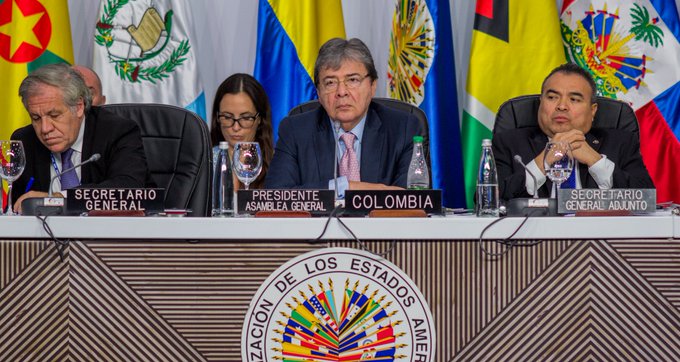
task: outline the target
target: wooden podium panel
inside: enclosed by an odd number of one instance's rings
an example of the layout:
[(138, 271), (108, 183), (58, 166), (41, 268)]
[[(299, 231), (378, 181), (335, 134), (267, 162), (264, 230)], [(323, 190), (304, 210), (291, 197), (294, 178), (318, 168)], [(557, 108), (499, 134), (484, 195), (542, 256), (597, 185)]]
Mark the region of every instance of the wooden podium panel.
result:
[[(217, 240), (192, 242), (147, 240), (104, 241), (96, 240), (71, 242), (63, 263), (50, 242), (42, 240), (0, 240), (0, 361), (82, 360), (133, 361), (239, 361), (242, 320), (253, 295), (267, 276), (291, 258), (311, 250), (328, 246), (359, 247), (354, 241), (334, 240), (313, 244), (299, 241), (249, 241)], [(486, 258), (476, 240), (365, 241), (366, 247), (376, 252), (391, 251), (386, 257), (406, 272), (420, 288), (431, 309), (437, 329), (436, 361), (621, 360), (680, 361), (680, 240), (584, 240), (546, 241), (530, 246), (516, 246), (500, 258)], [(486, 250), (502, 251), (496, 243), (484, 242)]]

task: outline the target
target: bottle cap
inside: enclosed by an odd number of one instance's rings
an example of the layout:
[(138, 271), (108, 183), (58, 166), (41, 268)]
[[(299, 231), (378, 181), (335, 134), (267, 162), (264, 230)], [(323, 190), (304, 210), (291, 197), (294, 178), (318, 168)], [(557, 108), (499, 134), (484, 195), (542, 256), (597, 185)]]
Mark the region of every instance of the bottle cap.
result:
[(413, 142), (416, 143), (423, 143), (423, 137), (418, 135), (413, 137)]
[(490, 139), (483, 139), (482, 142), (482, 147), (488, 146), (492, 146), (492, 143)]
[(219, 144), (218, 148), (223, 150), (227, 150), (229, 149), (229, 145), (228, 141), (221, 141)]

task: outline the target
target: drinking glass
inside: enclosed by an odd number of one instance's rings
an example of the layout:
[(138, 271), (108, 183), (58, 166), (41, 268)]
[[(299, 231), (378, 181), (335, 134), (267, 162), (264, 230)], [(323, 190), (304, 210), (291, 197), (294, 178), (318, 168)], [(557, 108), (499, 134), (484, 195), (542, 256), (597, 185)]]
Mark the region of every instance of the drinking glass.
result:
[(26, 162), (23, 145), (21, 141), (11, 140), (2, 140), (0, 143), (0, 177), (8, 182), (8, 208), (5, 215), (19, 215), (13, 211), (12, 198), (12, 183), (20, 177), (24, 170)]
[(235, 145), (233, 153), (233, 168), (237, 177), (244, 185), (247, 191), (249, 188), (249, 184), (259, 176), (262, 168), (262, 157), (259, 143), (255, 142), (240, 142)]
[(546, 145), (544, 152), (544, 168), (546, 172), (546, 176), (553, 182), (553, 193), (556, 198), (558, 186), (568, 179), (572, 171), (573, 171), (574, 161), (571, 148), (568, 142), (560, 141), (549, 141)]

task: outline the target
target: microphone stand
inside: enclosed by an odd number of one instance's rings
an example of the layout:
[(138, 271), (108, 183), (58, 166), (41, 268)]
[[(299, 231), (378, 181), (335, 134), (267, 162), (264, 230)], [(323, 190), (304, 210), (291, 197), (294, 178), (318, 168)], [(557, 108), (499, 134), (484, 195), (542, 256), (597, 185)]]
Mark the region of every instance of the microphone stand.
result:
[(339, 200), (338, 195), (338, 168), (339, 166), (337, 156), (338, 156), (340, 123), (338, 121), (332, 120), (333, 124), (334, 132), (333, 138), (334, 142), (334, 187), (335, 209), (341, 208), (345, 206), (344, 200)]
[(94, 153), (91, 157), (84, 161), (71, 167), (61, 171), (61, 172), (53, 177), (50, 181), (50, 183), (48, 191), (48, 197), (51, 198), (53, 197), (53, 184), (56, 179), (61, 177), (61, 175), (67, 173), (85, 165), (85, 164), (99, 160), (101, 156), (99, 153)]
[(531, 177), (534, 183), (534, 192), (532, 198), (515, 198), (508, 201), (506, 207), (507, 216), (557, 216), (557, 208), (556, 199), (548, 198), (539, 198), (538, 193), (538, 186), (537, 179), (535, 176), (523, 162), (521, 156), (515, 154), (512, 159), (521, 166)]
[(531, 171), (523, 162), (521, 156), (517, 155), (514, 155), (513, 160), (514, 158), (514, 161), (521, 165), (524, 169), (531, 177), (534, 183), (534, 189), (533, 198), (536, 199), (538, 198), (538, 186), (537, 179), (533, 173)]
[(48, 196), (43, 198), (42, 197), (26, 198), (22, 203), (22, 214), (27, 215), (41, 215), (45, 216), (62, 215), (64, 212), (64, 198), (55, 198), (53, 195), (53, 185), (56, 179), (60, 178), (62, 174), (72, 171), (89, 163), (99, 160), (102, 156), (98, 153), (95, 153), (86, 160), (71, 167), (63, 170), (52, 178), (49, 183)]

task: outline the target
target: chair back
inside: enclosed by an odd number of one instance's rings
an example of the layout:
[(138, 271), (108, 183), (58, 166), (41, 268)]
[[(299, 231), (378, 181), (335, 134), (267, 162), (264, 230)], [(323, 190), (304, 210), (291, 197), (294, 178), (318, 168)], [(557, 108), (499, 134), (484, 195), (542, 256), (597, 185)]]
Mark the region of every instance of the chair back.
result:
[[(423, 137), (423, 145), (426, 156), (426, 161), (431, 170), (429, 139), (429, 127), (427, 117), (424, 111), (418, 107), (410, 103), (395, 99), (378, 97), (375, 97), (371, 100), (383, 106), (403, 111), (414, 115), (420, 124), (422, 132), (420, 135)], [(318, 109), (320, 106), (319, 100), (312, 100), (301, 104), (291, 109), (288, 114), (289, 115), (299, 114)]]
[[(538, 126), (538, 112), (540, 101), (540, 95), (526, 95), (510, 99), (502, 104), (497, 112), (494, 125), (493, 134), (516, 128), (533, 127)], [(639, 126), (634, 112), (630, 105), (621, 101), (605, 97), (597, 96), (598, 109), (595, 116), (592, 127), (597, 128), (620, 129), (639, 134)]]
[(208, 216), (210, 207), (212, 162), (210, 142), (208, 127), (200, 117), (191, 111), (175, 106), (159, 104), (110, 104), (102, 107), (125, 118), (136, 121), (140, 128), (149, 169), (157, 186), (165, 189), (164, 208), (169, 209), (191, 209), (189, 216)]

